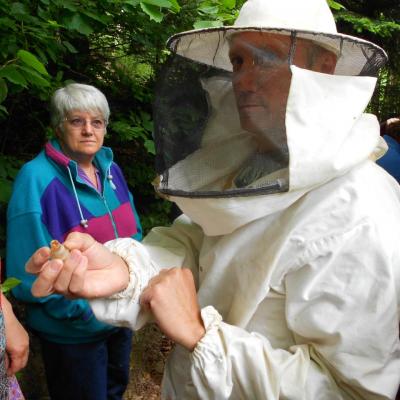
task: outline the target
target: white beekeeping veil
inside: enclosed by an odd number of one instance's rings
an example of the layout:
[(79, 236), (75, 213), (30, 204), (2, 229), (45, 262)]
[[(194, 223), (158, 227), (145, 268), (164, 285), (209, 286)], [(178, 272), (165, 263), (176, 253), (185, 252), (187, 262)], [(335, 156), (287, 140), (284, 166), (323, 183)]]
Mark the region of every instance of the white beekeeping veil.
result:
[(285, 120), (287, 100), (291, 82), (291, 66), (334, 75), (375, 77), (387, 58), (385, 52), (373, 43), (350, 36), (338, 33), (332, 14), (325, 0), (249, 0), (243, 6), (234, 26), (220, 28), (194, 30), (177, 34), (169, 39), (168, 46), (172, 53), (159, 81), (154, 110), (156, 153), (156, 166), (160, 179), (155, 189), (166, 195), (193, 197), (222, 197), (274, 193), (287, 191), (290, 185), (288, 169), (290, 161)]

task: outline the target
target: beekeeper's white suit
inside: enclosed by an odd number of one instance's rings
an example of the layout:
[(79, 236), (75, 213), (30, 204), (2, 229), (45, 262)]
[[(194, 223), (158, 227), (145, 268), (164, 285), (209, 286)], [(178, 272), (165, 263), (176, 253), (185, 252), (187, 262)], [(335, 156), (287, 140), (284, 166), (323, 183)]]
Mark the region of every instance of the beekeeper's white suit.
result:
[[(235, 180), (255, 150), (245, 133), (233, 127), (235, 116), (227, 111), (232, 101), (231, 85), (218, 78), (203, 77), (200, 81), (209, 98), (211, 112), (200, 143), (194, 151), (168, 164), (158, 188), (176, 202), (183, 212), (170, 228), (154, 228), (141, 245), (129, 239), (119, 239), (108, 243), (108, 247), (121, 256), (133, 267), (130, 285), (125, 292), (109, 299), (93, 300), (91, 304), (97, 317), (112, 324), (129, 326), (137, 330), (148, 318), (139, 306), (139, 296), (149, 279), (162, 268), (184, 266), (192, 269), (198, 288), (198, 297), (206, 333), (191, 353), (178, 346), (169, 357), (163, 381), (163, 399), (311, 399), (395, 399), (400, 379), (399, 312), (400, 296), (400, 192), (398, 184), (374, 162), (384, 146), (379, 143), (379, 125), (375, 116), (363, 113), (373, 92), (376, 79), (369, 73), (360, 74), (361, 66), (346, 64), (346, 51), (370, 60), (384, 59), (384, 53), (369, 43), (334, 33), (317, 15), (330, 15), (324, 0), (291, 1), (281, 0), (276, 4), (262, 0), (249, 0), (236, 23), (237, 32), (250, 19), (257, 26), (286, 28), (285, 17), (296, 28), (299, 37), (318, 39), (325, 48), (337, 49), (339, 59), (335, 74), (322, 74), (291, 65), (292, 78), (285, 116), (288, 163), (259, 175), (243, 189), (235, 185)], [(183, 33), (172, 39), (170, 45), (178, 54), (192, 60), (205, 60), (210, 47), (213, 53), (204, 63), (225, 69), (222, 59), (224, 38), (236, 30), (232, 29)], [(283, 20), (268, 24), (268, 7), (273, 9), (272, 15), (283, 14)], [(332, 32), (322, 37), (304, 31), (301, 21), (311, 30)], [(306, 14), (306, 7), (317, 10), (315, 15)], [(211, 43), (217, 37), (219, 49)], [(226, 186), (223, 179), (231, 181), (231, 186)], [(215, 142), (211, 139), (216, 127)]]

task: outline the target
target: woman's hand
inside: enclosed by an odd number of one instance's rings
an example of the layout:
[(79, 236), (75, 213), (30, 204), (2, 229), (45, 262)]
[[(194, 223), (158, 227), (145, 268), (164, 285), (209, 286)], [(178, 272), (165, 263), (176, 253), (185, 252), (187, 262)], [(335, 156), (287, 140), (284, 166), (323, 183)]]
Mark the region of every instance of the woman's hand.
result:
[(70, 250), (70, 255), (64, 262), (56, 259), (50, 260), (50, 248), (42, 247), (35, 252), (26, 264), (26, 271), (38, 275), (32, 287), (32, 294), (36, 297), (43, 297), (53, 293), (58, 293), (71, 298), (79, 297), (88, 298), (106, 297), (124, 290), (129, 282), (129, 274), (128, 269), (124, 261), (101, 244), (97, 242), (88, 234), (73, 232), (66, 239), (63, 245)]
[(16, 317), (9, 302), (5, 296), (1, 293), (1, 300), (5, 323), (6, 347), (6, 357), (7, 373), (9, 376), (13, 375), (20, 370), (27, 364), (29, 352), (29, 338), (28, 334)]

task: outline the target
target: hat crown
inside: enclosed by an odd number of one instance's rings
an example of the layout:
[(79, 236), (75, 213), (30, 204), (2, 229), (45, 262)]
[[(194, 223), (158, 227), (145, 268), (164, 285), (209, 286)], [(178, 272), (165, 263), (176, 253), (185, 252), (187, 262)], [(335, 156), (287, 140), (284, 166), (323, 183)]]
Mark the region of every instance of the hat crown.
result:
[(336, 25), (331, 11), (326, 0), (307, 0), (303, 1), (297, 0), (248, 0), (243, 6), (234, 25), (236, 27), (245, 27), (280, 28), (291, 30), (301, 30), (332, 34), (337, 34)]

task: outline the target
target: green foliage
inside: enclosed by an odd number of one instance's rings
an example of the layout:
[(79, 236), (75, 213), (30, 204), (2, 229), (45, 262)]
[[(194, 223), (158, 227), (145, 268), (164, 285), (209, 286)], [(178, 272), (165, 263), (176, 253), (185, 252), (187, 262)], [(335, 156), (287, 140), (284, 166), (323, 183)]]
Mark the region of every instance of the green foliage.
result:
[(215, 27), (220, 27), (226, 25), (233, 25), (234, 21), (238, 15), (238, 11), (240, 7), (245, 1), (225, 0), (202, 0), (198, 2), (197, 11), (198, 15), (193, 25), (194, 28), (197, 29)]
[(351, 34), (367, 34), (367, 38), (372, 39), (372, 37), (389, 39), (388, 43), (396, 44), (400, 31), (400, 11), (398, 7), (398, 1), (386, 0), (379, 2), (375, 0), (360, 0), (356, 1), (348, 0), (341, 0), (339, 3), (333, 0), (328, 0), (328, 4), (334, 12), (336, 20), (343, 29)]
[(14, 287), (18, 286), (21, 282), (21, 281), (16, 278), (12, 277), (8, 277), (1, 285), (1, 292), (5, 294), (6, 293), (11, 291)]
[(389, 57), (389, 62), (386, 68), (381, 72), (376, 91), (374, 96), (369, 106), (369, 111), (378, 115), (381, 121), (393, 116), (400, 115), (399, 86), (400, 88), (400, 54), (398, 50), (400, 43), (400, 10), (398, 0), (339, 0), (342, 7), (335, 12), (335, 15), (339, 31), (353, 35), (362, 37), (379, 45), (385, 49)]
[(375, 35), (379, 36), (383, 38), (391, 38), (395, 34), (400, 33), (400, 24), (396, 22), (389, 20), (385, 19), (383, 15), (376, 19), (361, 16), (353, 12), (346, 11), (338, 14), (338, 20), (351, 24), (355, 32), (359, 34), (363, 32), (369, 32)]
[(333, 10), (337, 11), (345, 8), (344, 6), (333, 0), (329, 0), (327, 1), (329, 6), (332, 10)]
[(128, 142), (132, 140), (141, 140), (148, 153), (155, 155), (154, 141), (151, 139), (151, 134), (153, 130), (153, 124), (150, 115), (146, 112), (142, 111), (138, 113), (129, 112), (127, 119), (121, 115), (116, 121), (111, 123), (110, 127), (117, 135), (118, 141), (123, 142)]
[[(17, 51), (15, 59), (7, 60), (0, 68), (0, 103), (4, 102), (7, 97), (9, 90), (9, 85), (11, 90), (17, 91), (21, 88), (26, 88), (30, 86), (41, 88), (50, 86), (49, 75), (44, 65), (39, 61), (35, 55), (25, 50), (21, 49)], [(3, 115), (8, 113), (6, 107), (1, 106), (0, 111)]]
[(175, 11), (179, 11), (180, 7), (177, 2), (171, 2), (167, 0), (144, 0), (140, 2), (141, 9), (153, 20), (158, 23), (162, 21), (164, 17), (162, 10), (162, 8), (166, 8)]

